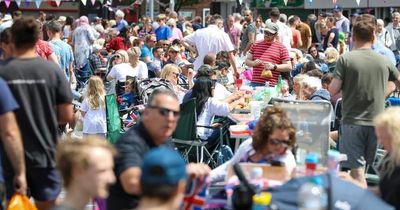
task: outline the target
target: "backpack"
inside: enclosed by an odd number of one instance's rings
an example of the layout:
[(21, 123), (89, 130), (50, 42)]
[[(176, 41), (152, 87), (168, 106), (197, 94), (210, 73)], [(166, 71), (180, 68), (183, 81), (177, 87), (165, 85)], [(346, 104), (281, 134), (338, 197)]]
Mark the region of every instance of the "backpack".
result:
[(142, 104), (147, 104), (148, 99), (152, 92), (156, 89), (161, 88), (165, 88), (170, 90), (174, 92), (173, 86), (172, 85), (168, 80), (157, 78), (152, 78), (150, 79), (146, 79), (139, 82), (138, 85), (137, 91), (138, 93), (138, 99), (141, 103)]

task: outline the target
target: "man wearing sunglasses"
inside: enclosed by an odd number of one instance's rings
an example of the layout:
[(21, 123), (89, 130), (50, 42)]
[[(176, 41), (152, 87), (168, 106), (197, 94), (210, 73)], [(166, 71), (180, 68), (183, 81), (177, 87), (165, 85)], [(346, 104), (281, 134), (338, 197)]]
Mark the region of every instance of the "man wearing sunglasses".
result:
[[(253, 77), (251, 83), (252, 86), (262, 86), (268, 81), (272, 85), (277, 85), (278, 76), (281, 75), (281, 72), (287, 72), (291, 70), (291, 66), (289, 54), (287, 49), (278, 39), (278, 32), (279, 28), (277, 24), (272, 22), (267, 22), (266, 26), (263, 30), (264, 36), (264, 40), (256, 42), (252, 47), (247, 55), (247, 58), (245, 62), (248, 67), (253, 67)], [(264, 74), (263, 71), (270, 71), (269, 75)]]
[[(117, 183), (111, 187), (110, 194), (107, 202), (108, 208), (113, 210), (128, 209), (134, 209), (138, 204), (141, 193), (140, 184), (141, 166), (144, 156), (150, 149), (162, 146), (171, 147), (170, 138), (176, 127), (179, 118), (180, 112), (179, 102), (177, 96), (169, 90), (165, 89), (155, 89), (149, 99), (148, 103), (143, 113), (140, 123), (129, 130), (119, 139), (115, 145), (119, 155), (115, 161), (115, 173), (117, 177)], [(207, 175), (210, 171), (209, 167), (203, 164), (190, 164), (186, 166), (189, 177), (202, 177)]]

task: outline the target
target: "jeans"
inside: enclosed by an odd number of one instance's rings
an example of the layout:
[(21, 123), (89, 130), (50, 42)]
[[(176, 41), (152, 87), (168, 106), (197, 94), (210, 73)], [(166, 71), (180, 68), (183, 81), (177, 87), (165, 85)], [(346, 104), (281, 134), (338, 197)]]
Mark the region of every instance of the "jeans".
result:
[(91, 77), (92, 73), (90, 68), (89, 63), (87, 63), (81, 68), (75, 69), (75, 73), (77, 81), (77, 90), (79, 90), (85, 87), (85, 85), (88, 79)]

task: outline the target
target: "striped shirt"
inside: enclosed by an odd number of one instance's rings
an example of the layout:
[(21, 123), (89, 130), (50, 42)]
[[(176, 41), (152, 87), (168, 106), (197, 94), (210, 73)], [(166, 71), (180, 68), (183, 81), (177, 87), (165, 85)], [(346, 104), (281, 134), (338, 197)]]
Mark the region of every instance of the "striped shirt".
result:
[[(250, 54), (251, 54), (254, 60), (259, 59), (264, 62), (270, 62), (274, 64), (282, 64), (283, 61), (288, 61), (290, 60), (287, 48), (281, 43), (277, 41), (270, 43), (266, 43), (262, 40), (255, 43), (250, 50)], [(253, 67), (253, 77), (252, 82), (256, 83), (263, 84), (267, 81), (272, 85), (276, 85), (277, 83), (278, 77), (281, 73), (278, 71), (271, 70), (274, 77), (266, 78), (260, 76), (264, 68), (264, 64), (261, 64)]]

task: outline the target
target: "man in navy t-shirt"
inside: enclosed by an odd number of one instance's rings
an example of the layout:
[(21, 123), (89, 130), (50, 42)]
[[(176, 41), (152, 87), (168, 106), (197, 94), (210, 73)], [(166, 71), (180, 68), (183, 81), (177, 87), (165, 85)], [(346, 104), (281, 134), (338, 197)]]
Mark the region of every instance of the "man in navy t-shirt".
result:
[[(24, 154), (23, 149), (22, 142), (19, 130), (13, 111), (19, 108), (19, 107), (4, 80), (0, 77), (0, 138), (2, 142), (2, 149), (0, 152), (0, 203), (3, 203), (4, 195), (4, 181), (2, 165), (1, 158), (2, 155), (6, 154), (8, 157), (14, 170), (14, 191), (25, 195), (26, 191), (27, 185), (25, 173), (25, 167)], [(0, 210), (4, 207), (0, 205)]]

